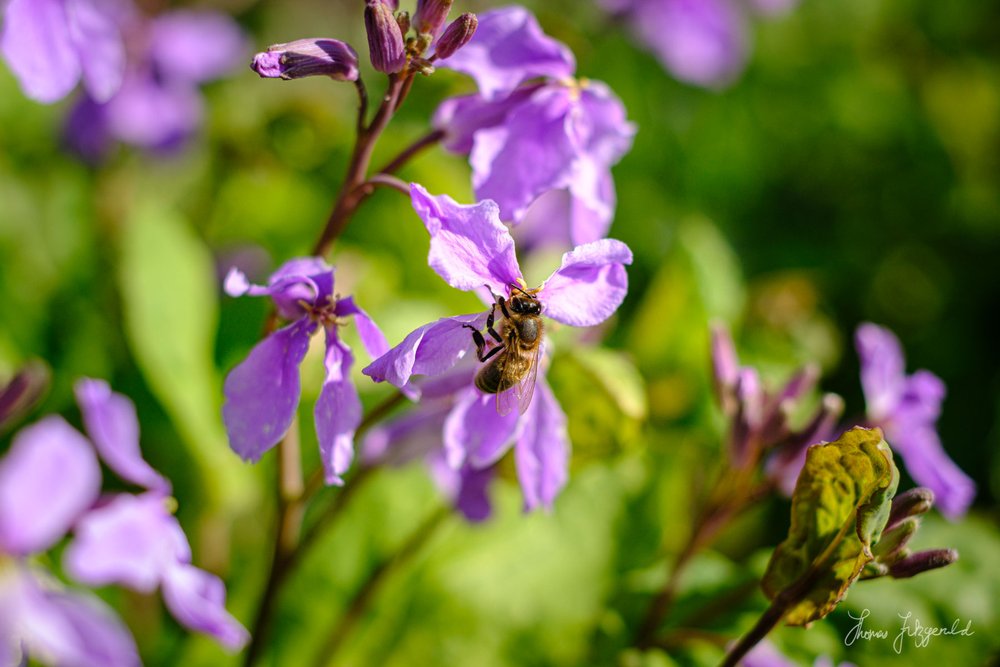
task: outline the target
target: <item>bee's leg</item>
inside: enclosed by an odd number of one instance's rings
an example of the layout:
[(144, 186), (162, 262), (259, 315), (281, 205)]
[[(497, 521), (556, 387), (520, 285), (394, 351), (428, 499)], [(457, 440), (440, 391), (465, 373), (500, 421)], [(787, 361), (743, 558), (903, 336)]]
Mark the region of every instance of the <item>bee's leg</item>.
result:
[(497, 343), (502, 343), (503, 341), (502, 337), (494, 328), (496, 305), (500, 304), (506, 317), (506, 309), (503, 303), (503, 297), (498, 297), (498, 302), (492, 305), (486, 321), (486, 330)]
[(463, 324), (463, 327), (471, 330), (473, 339), (476, 346), (477, 356), (480, 362), (486, 361), (498, 352), (503, 349), (503, 345), (495, 345), (486, 352), (486, 340), (481, 332), (468, 324)]

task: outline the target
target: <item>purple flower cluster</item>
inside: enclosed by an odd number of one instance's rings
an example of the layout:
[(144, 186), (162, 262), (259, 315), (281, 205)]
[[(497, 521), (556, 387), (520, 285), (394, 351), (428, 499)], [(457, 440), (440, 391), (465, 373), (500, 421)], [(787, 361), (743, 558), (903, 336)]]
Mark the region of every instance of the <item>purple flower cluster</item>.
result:
[(66, 97), (82, 80), (84, 92), (67, 119), (66, 134), (69, 145), (87, 159), (96, 160), (104, 156), (116, 140), (149, 149), (169, 149), (194, 133), (201, 121), (202, 107), (199, 85), (229, 73), (247, 51), (246, 39), (234, 20), (221, 13), (180, 9), (147, 19), (126, 0), (10, 0), (3, 13), (0, 50), (28, 97), (47, 104)]
[(623, 17), (636, 35), (656, 56), (670, 73), (678, 79), (695, 85), (712, 88), (721, 88), (731, 83), (743, 69), (749, 54), (748, 13), (770, 16), (788, 12), (799, 0), (748, 0), (741, 2), (734, 0), (600, 0), (607, 10)]
[(325, 363), (326, 377), (314, 413), (316, 432), (328, 484), (342, 484), (341, 476), (353, 461), (353, 437), (361, 418), (361, 404), (350, 375), (354, 355), (338, 335), (338, 328), (353, 318), (364, 346), (373, 359), (389, 349), (384, 336), (367, 314), (350, 297), (341, 298), (334, 293), (334, 269), (318, 258), (301, 258), (286, 262), (270, 278), (267, 286), (251, 285), (242, 273), (233, 268), (226, 280), (225, 289), (230, 296), (270, 296), (279, 315), (291, 323), (270, 334), (253, 348), (247, 358), (232, 370), (225, 381), (223, 415), (231, 446), (244, 460), (255, 461), (282, 439), (294, 420), (300, 397), (299, 367), (307, 353), (311, 337), (322, 327), (326, 343)]
[[(139, 428), (134, 406), (126, 397), (112, 392), (104, 381), (85, 379), (76, 384), (76, 393), (89, 440), (58, 416), (48, 416), (19, 432), (0, 465), (0, 662), (14, 665), (20, 653), (51, 664), (114, 667), (140, 664), (134, 641), (117, 616), (93, 595), (60, 585), (50, 572), (28, 562), (27, 557), (47, 551), (72, 530), (73, 538), (63, 554), (63, 569), (76, 581), (93, 587), (116, 583), (145, 593), (160, 588), (167, 608), (184, 627), (211, 635), (232, 651), (241, 648), (249, 638), (245, 629), (225, 611), (225, 590), (221, 580), (191, 564), (191, 551), (181, 526), (171, 512), (170, 484), (142, 458), (139, 447)], [(102, 494), (99, 458), (124, 481), (146, 489), (142, 494)]]
[[(483, 495), (490, 468), (513, 446), (526, 509), (550, 506), (566, 481), (569, 450), (565, 416), (544, 378), (543, 370), (533, 369), (538, 375), (536, 392), (522, 413), (497, 410), (502, 397), (480, 391), (472, 382), (475, 367), (470, 363), (475, 346), (468, 328), (483, 329), (492, 311), (444, 318), (416, 329), (401, 342), (362, 371), (377, 382), (388, 381), (411, 396), (430, 399), (416, 412), (375, 430), (366, 444), (366, 456), (377, 456), (404, 439), (429, 430), (438, 432), (438, 438), (422, 438), (425, 443), (440, 442), (441, 447), (417, 447), (414, 452), (429, 455), (435, 475), (450, 489), (460, 509), (470, 518), (483, 518), (489, 511)], [(451, 286), (464, 291), (485, 290), (506, 300), (526, 290), (509, 230), (501, 223), (499, 206), (489, 199), (474, 205), (460, 205), (446, 195), (433, 196), (416, 183), (411, 188), (412, 203), (430, 235), (429, 265)], [(593, 326), (603, 321), (616, 311), (627, 293), (625, 266), (633, 261), (631, 251), (620, 241), (603, 239), (576, 247), (563, 255), (562, 263), (537, 290), (529, 290), (547, 318), (572, 326)], [(435, 383), (417, 384), (415, 376), (438, 379)]]
[(604, 83), (584, 79), (574, 80), (575, 62), (572, 53), (562, 44), (544, 34), (533, 16), (526, 9), (514, 6), (490, 11), (480, 15), (478, 32), (462, 50), (437, 64), (472, 76), (478, 85), (479, 94), (448, 99), (438, 109), (432, 123), (445, 134), (444, 145), (449, 151), (468, 155), (477, 199), (491, 199), (499, 205), (500, 219), (518, 226), (515, 232), (523, 247), (554, 242), (566, 248), (606, 237), (615, 209), (615, 187), (609, 170), (630, 149), (636, 128), (627, 121), (624, 106)]

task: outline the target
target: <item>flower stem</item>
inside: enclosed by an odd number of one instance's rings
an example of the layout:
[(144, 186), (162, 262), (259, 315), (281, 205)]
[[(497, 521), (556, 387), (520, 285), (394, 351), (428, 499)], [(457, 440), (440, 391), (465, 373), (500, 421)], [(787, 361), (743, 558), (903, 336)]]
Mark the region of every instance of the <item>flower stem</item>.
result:
[(445, 134), (444, 130), (436, 129), (428, 133), (413, 143), (401, 152), (394, 158), (380, 169), (378, 173), (387, 174), (392, 174), (397, 171), (416, 155), (439, 142), (444, 138)]
[(335, 656), (347, 637), (360, 620), (383, 583), (389, 575), (413, 559), (433, 536), (436, 530), (451, 513), (450, 507), (444, 506), (433, 511), (411, 534), (393, 555), (378, 563), (369, 573), (367, 577), (351, 598), (344, 612), (327, 635), (327, 639), (318, 653), (314, 664), (318, 667), (333, 665)]

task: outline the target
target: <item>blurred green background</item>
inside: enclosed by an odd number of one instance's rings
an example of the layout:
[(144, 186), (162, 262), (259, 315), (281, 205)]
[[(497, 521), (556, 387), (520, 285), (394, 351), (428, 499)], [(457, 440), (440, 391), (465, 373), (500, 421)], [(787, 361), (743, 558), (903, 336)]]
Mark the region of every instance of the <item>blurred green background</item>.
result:
[[(844, 395), (849, 417), (863, 412), (852, 330), (865, 319), (892, 327), (907, 348), (908, 370), (930, 368), (949, 386), (939, 430), (948, 453), (980, 486), (974, 512), (955, 525), (938, 518), (926, 522), (918, 546), (959, 548), (959, 564), (912, 580), (859, 583), (838, 611), (808, 631), (784, 627), (771, 637), (789, 656), (805, 665), (822, 653), (861, 665), (988, 664), (1000, 645), (1000, 541), (995, 500), (1000, 489), (1000, 319), (1000, 5), (970, 0), (934, 4), (912, 0), (806, 0), (788, 16), (752, 25), (752, 56), (744, 75), (727, 90), (711, 92), (678, 83), (590, 2), (530, 2), (544, 27), (576, 52), (579, 75), (605, 81), (620, 95), (639, 130), (634, 148), (614, 170), (619, 202), (612, 234), (634, 248), (629, 297), (607, 332), (607, 350), (579, 347), (565, 329), (549, 377), (570, 419), (574, 451), (571, 480), (552, 513), (524, 516), (512, 474), (495, 486), (496, 517), (480, 527), (449, 517), (417, 554), (390, 576), (336, 658), (343, 665), (712, 665), (722, 657), (717, 643), (682, 630), (694, 627), (734, 640), (767, 605), (755, 587), (770, 551), (787, 530), (788, 502), (762, 502), (693, 565), (667, 627), (678, 631), (671, 650), (642, 657), (622, 652), (636, 622), (690, 528), (692, 512), (721, 456), (721, 420), (710, 394), (706, 323), (717, 317), (733, 325), (742, 358), (776, 382), (807, 359), (822, 363), (823, 389)], [(312, 246), (341, 180), (353, 133), (353, 89), (323, 81), (261, 81), (249, 70), (207, 88), (206, 127), (181, 153), (163, 158), (124, 148), (96, 169), (65, 153), (59, 135), (69, 102), (44, 107), (24, 99), (7, 69), (0, 70), (0, 378), (35, 356), (53, 368), (53, 388), (33, 416), (60, 410), (78, 423), (70, 387), (81, 374), (104, 378), (138, 403), (145, 456), (173, 480), (180, 514), (201, 563), (226, 577), (233, 613), (249, 624), (270, 554), (274, 456), (250, 468), (229, 451), (219, 416), (221, 379), (257, 340), (268, 304), (222, 297), (218, 280), (235, 256), (259, 258), (261, 273)], [(283, 594), (269, 664), (311, 664), (351, 593), (443, 501), (419, 465), (378, 473)], [(450, 290), (426, 265), (426, 233), (404, 198), (383, 190), (364, 206), (334, 250), (339, 293), (354, 294), (395, 344), (419, 323), (478, 308), (476, 298)], [(346, 39), (365, 51), (359, 1), (233, 0), (206, 4), (237, 15), (258, 47), (316, 34)], [(152, 598), (106, 590), (138, 636), (147, 665), (236, 663), (208, 641), (183, 634)], [(868, 607), (873, 625), (898, 629), (897, 613), (911, 611), (928, 626), (972, 619), (975, 636), (933, 638), (928, 646), (894, 653), (889, 642), (842, 643), (853, 611)], [(443, 96), (473, 89), (465, 77), (441, 71), (418, 83), (377, 150), (376, 165), (427, 130), (428, 117)], [(401, 175), (468, 203), (472, 198), (466, 161), (435, 148), (406, 168)], [(303, 364), (305, 425), (322, 378), (318, 355)], [(373, 405), (389, 391), (360, 382), (365, 402)], [(316, 463), (314, 435), (302, 428), (308, 467)], [(537, 258), (527, 268), (544, 277), (555, 258)], [(498, 5), (457, 1), (463, 12)], [(368, 68), (363, 71), (373, 92), (382, 84)]]

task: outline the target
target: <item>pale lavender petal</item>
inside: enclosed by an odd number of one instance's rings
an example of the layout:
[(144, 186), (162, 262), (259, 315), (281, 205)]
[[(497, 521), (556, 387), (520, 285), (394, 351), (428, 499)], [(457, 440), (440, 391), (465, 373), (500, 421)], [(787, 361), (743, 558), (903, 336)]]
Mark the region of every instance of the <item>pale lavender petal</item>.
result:
[(574, 326), (591, 326), (602, 322), (617, 310), (627, 293), (627, 277), (624, 266), (632, 262), (632, 253), (624, 243), (611, 239), (605, 239), (580, 246), (563, 255), (561, 267), (548, 278), (537, 295), (543, 306), (543, 314), (558, 321)]
[(289, 320), (299, 318), (305, 313), (301, 302), (316, 306), (323, 306), (333, 297), (334, 279), (333, 268), (322, 259), (317, 257), (305, 257), (290, 260), (281, 265), (270, 277), (267, 289), (281, 315)]
[(75, 529), (75, 537), (64, 554), (64, 568), (75, 580), (95, 587), (115, 583), (143, 592), (151, 592), (156, 589), (169, 569), (179, 562), (190, 562), (191, 554), (189, 544), (176, 518), (168, 511), (166, 497), (155, 491), (139, 496), (120, 494), (107, 504), (88, 513), (78, 523)]
[(101, 483), (100, 467), (90, 443), (59, 416), (50, 416), (21, 430), (15, 437), (9, 451), (0, 463), (0, 550), (14, 555), (26, 555), (45, 550), (57, 542), (84, 511), (97, 500)]
[(106, 0), (65, 0), (70, 35), (81, 65), (84, 87), (96, 102), (105, 102), (112, 98), (122, 85), (126, 62), (125, 46), (111, 6)]
[(162, 591), (165, 604), (179, 623), (192, 630), (209, 634), (230, 651), (237, 651), (247, 644), (250, 634), (239, 622), (226, 611), (225, 604), (226, 593), (223, 582), (216, 576), (191, 565), (177, 565), (169, 570), (164, 578)]
[(549, 509), (568, 478), (568, 465), (570, 446), (566, 426), (566, 416), (545, 381), (539, 379), (532, 404), (525, 416), (525, 426), (515, 445), (515, 458), (519, 482), (523, 493), (525, 510), (529, 511), (538, 507)]
[(593, 80), (577, 83), (576, 93), (579, 97), (578, 107), (580, 111), (572, 116), (573, 131), (589, 156), (605, 166), (613, 165), (626, 153), (630, 150), (637, 130), (636, 126), (628, 121), (624, 105), (605, 83)]
[(934, 374), (925, 370), (920, 370), (905, 378), (902, 392), (892, 414), (892, 420), (901, 424), (922, 424), (933, 425), (939, 417), (946, 390), (943, 381)]
[(250, 293), (252, 286), (244, 273), (236, 267), (231, 267), (228, 272), (224, 281), (224, 290), (226, 294), (232, 297), (239, 297), (244, 295)]
[(443, 147), (454, 153), (467, 154), (472, 151), (474, 135), (480, 130), (500, 125), (512, 110), (526, 101), (538, 89), (537, 85), (520, 87), (507, 96), (497, 100), (488, 100), (476, 95), (455, 97), (444, 100), (435, 112), (432, 123), (434, 127), (445, 132), (445, 136), (442, 142)]
[(152, 468), (142, 457), (139, 442), (139, 425), (134, 404), (125, 396), (112, 392), (110, 387), (105, 381), (86, 378), (78, 381), (75, 386), (75, 394), (82, 413), (87, 432), (105, 463), (123, 479), (147, 488), (160, 490), (169, 493), (171, 486), (169, 482)]
[(608, 168), (589, 158), (577, 160), (574, 169), (574, 175), (569, 187), (570, 201), (569, 216), (570, 238), (572, 245), (581, 245), (605, 238), (611, 225), (616, 205), (616, 197), (614, 181)]
[(295, 415), (300, 396), (299, 366), (308, 349), (310, 337), (317, 325), (305, 318), (271, 334), (253, 348), (247, 358), (231, 371), (225, 380), (224, 389), (225, 400), (222, 411), (231, 448), (245, 460), (256, 462), (263, 453), (278, 443), (287, 431)]
[(457, 471), (448, 464), (445, 457), (441, 452), (428, 456), (428, 463), (432, 477), (437, 485), (468, 521), (475, 523), (487, 520), (492, 515), (492, 506), (488, 493), (489, 486), (496, 474), (496, 469), (492, 466), (481, 469), (465, 466)]
[(871, 323), (863, 323), (856, 329), (855, 342), (861, 365), (861, 381), (866, 401), (868, 415), (871, 419), (879, 420), (888, 416), (895, 407), (904, 388), (905, 380), (905, 363), (902, 348), (896, 336), (889, 330)]
[(106, 604), (95, 596), (85, 593), (52, 590), (48, 585), (44, 589), (35, 581), (33, 573), (23, 570), (14, 575), (17, 579), (12, 588), (2, 592), (4, 612), (13, 612), (14, 637), (9, 638), (20, 645), (29, 657), (45, 660), (46, 664), (63, 665), (78, 667), (137, 667), (140, 662), (135, 642), (124, 624)]
[(442, 445), (442, 432), (445, 418), (452, 408), (449, 401), (431, 401), (423, 400), (419, 405), (397, 417), (378, 423), (367, 432), (361, 446), (361, 458), (367, 465), (401, 465), (440, 449)]
[(453, 55), (437, 64), (471, 75), (475, 79), (481, 95), (489, 100), (499, 98), (513, 90), (523, 81), (536, 77), (564, 78), (572, 76), (575, 70), (575, 61), (571, 51), (564, 45), (543, 33), (534, 16), (523, 7), (511, 6), (478, 14), (478, 27), (471, 41)]
[(773, 644), (765, 640), (756, 645), (743, 659), (740, 663), (741, 667), (796, 667), (795, 663), (792, 662), (776, 649)]
[(499, 207), (499, 219), (519, 221), (531, 203), (539, 196), (549, 190), (567, 187), (571, 184), (576, 160), (580, 154), (581, 147), (573, 133), (571, 118), (576, 107), (573, 90), (563, 85), (551, 85), (540, 89), (528, 100), (514, 108), (502, 125), (477, 131), (469, 160), (473, 170), (473, 184), (478, 200), (493, 199)]
[(431, 236), (428, 264), (451, 286), (462, 290), (474, 290), (487, 285), (495, 292), (506, 294), (510, 284), (516, 283), (521, 276), (515, 253), (514, 243), (507, 228), (501, 223), (497, 205), (491, 201), (484, 201), (474, 205), (460, 205), (447, 195), (432, 196), (421, 186), (415, 183), (411, 185), (411, 197), (414, 208)]
[(355, 387), (350, 378), (350, 373), (353, 357), (348, 347), (338, 340), (333, 330), (328, 330), (326, 334), (326, 352), (325, 359), (326, 377), (314, 410), (315, 427), (327, 484), (343, 485), (342, 475), (348, 470), (354, 457), (354, 434), (362, 418), (362, 407)]
[(521, 254), (540, 248), (563, 248), (576, 246), (572, 241), (572, 230), (574, 226), (575, 200), (568, 189), (554, 189), (542, 194), (530, 204), (520, 221), (512, 227), (511, 233)]
[(62, 0), (10, 0), (5, 11), (0, 36), (0, 51), (27, 96), (39, 102), (52, 103), (67, 95), (79, 81), (82, 71), (81, 64), (72, 39), (65, 5)]
[(389, 350), (389, 346), (384, 335), (368, 314), (354, 303), (353, 297), (348, 297), (343, 299), (339, 299), (336, 306), (336, 315), (339, 317), (352, 316), (362, 343), (371, 359), (376, 359), (383, 355)]
[(907, 425), (902, 424), (897, 427), (886, 425), (886, 439), (894, 450), (898, 451), (903, 460), (906, 469), (918, 485), (930, 488), (936, 497), (935, 504), (944, 516), (953, 520), (960, 518), (966, 513), (976, 494), (976, 485), (947, 455), (933, 426)]
[(745, 24), (739, 12), (729, 0), (660, 0), (639, 3), (632, 17), (634, 29), (656, 54), (667, 69), (680, 80), (702, 86), (717, 87), (730, 83), (744, 66), (748, 50)]
[(467, 461), (475, 468), (482, 468), (493, 464), (508, 450), (520, 433), (520, 416), (516, 410), (504, 415), (498, 414), (496, 394), (483, 394), (471, 386), (456, 402), (444, 424), (444, 448), (448, 463), (453, 467), (457, 468)]
[(151, 72), (134, 72), (127, 75), (118, 92), (106, 105), (108, 127), (111, 133), (123, 142), (147, 149), (164, 150), (175, 148), (194, 133), (200, 125), (203, 113), (203, 104), (200, 94), (192, 84), (156, 79)]
[(193, 83), (198, 83), (222, 77), (244, 61), (249, 51), (247, 39), (237, 23), (230, 17), (222, 13), (207, 11), (179, 10), (158, 16), (152, 23), (149, 50), (159, 75), (165, 77)]
[(367, 366), (362, 372), (377, 382), (387, 381), (400, 388), (408, 386), (413, 375), (437, 376), (450, 369), (461, 359), (474, 348), (471, 332), (462, 325), (468, 324), (480, 330), (485, 326), (486, 312), (441, 319), (423, 326), (413, 331), (399, 344)]
[(723, 323), (714, 323), (711, 328), (711, 352), (713, 371), (713, 378), (717, 394), (721, 397), (730, 393), (734, 390), (739, 377), (740, 366), (737, 352), (728, 328)]

